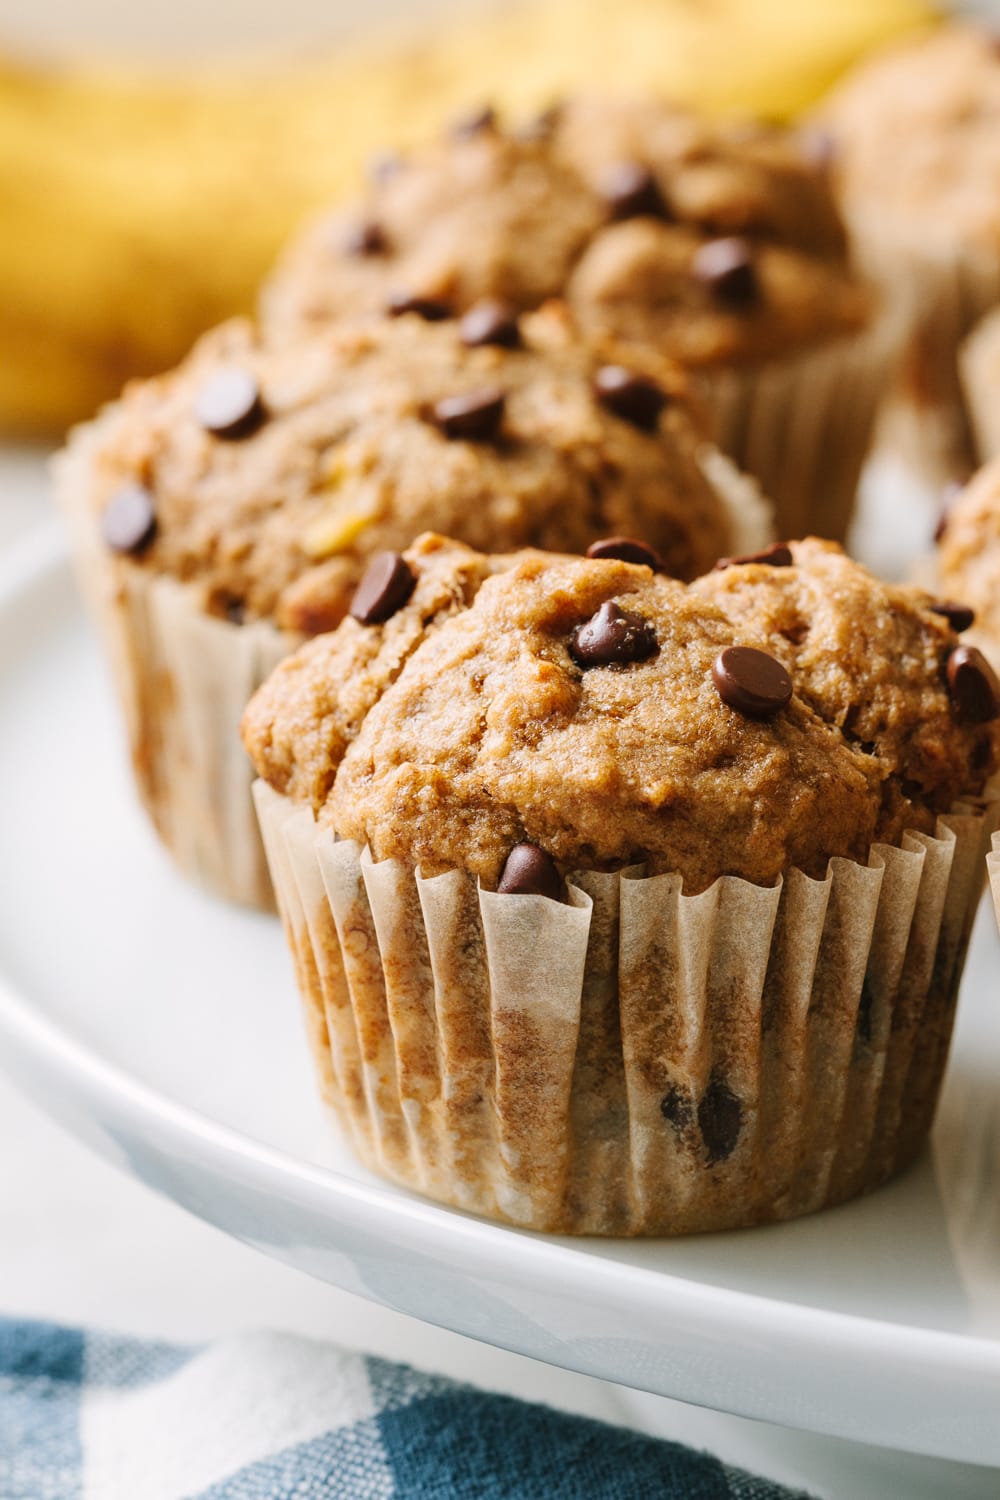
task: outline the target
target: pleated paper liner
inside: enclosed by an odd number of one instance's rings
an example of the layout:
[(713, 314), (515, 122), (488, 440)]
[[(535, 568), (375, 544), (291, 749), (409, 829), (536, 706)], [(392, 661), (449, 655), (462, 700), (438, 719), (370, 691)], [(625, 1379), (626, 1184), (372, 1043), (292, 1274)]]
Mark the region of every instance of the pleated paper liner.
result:
[(998, 923), (1000, 927), (1000, 834), (994, 833), (992, 840), (992, 850), (987, 860), (990, 883)]
[[(250, 696), (300, 640), (265, 622), (237, 625), (205, 613), (195, 592), (171, 579), (108, 553), (98, 536), (89, 451), (98, 443), (99, 423), (77, 435), (56, 464), (56, 489), (73, 531), (75, 561), (83, 592), (100, 627), (124, 712), (139, 795), (158, 832), (182, 871), (228, 900), (273, 910), (274, 898), (250, 791), (253, 774), (239, 737), (239, 722)], [(699, 458), (707, 477), (728, 508), (735, 552), (753, 552), (772, 539), (771, 511), (755, 483), (707, 444)]]
[(813, 534), (843, 542), (851, 519), (862, 468), (871, 446), (877, 409), (898, 365), (905, 325), (895, 307), (880, 314), (867, 331), (828, 342), (802, 354), (740, 369), (736, 367), (700, 372), (694, 381), (714, 419), (713, 434), (719, 446), (743, 470), (754, 475), (775, 508), (777, 534), (784, 539)]
[(914, 1158), (930, 1127), (949, 1046), (957, 990), (984, 871), (985, 846), (996, 803), (957, 807), (931, 835), (908, 833), (899, 847), (875, 846), (867, 865), (834, 859), (823, 881), (794, 872), (772, 889), (727, 876), (699, 895), (685, 896), (675, 875), (581, 873), (569, 881), (567, 903), (487, 892), (463, 871), (424, 878), (397, 861), (373, 862), (368, 852), (317, 828), (311, 812), (257, 782), (255, 793), (279, 904), (292, 952), (321, 1084), (359, 1158), (368, 1168), (443, 1202), (535, 1230), (613, 1235), (688, 1233), (792, 1218), (877, 1187)]

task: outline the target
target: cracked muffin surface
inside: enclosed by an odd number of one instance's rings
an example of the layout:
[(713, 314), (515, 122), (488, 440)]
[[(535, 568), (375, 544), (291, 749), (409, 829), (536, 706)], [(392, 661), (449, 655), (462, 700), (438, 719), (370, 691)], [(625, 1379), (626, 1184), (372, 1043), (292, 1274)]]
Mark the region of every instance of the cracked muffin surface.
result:
[(336, 317), (389, 310), (407, 298), (428, 299), (459, 313), (481, 297), (501, 298), (525, 309), (553, 296), (566, 296), (583, 327), (659, 347), (688, 364), (752, 363), (806, 347), (865, 326), (871, 309), (868, 294), (850, 268), (845, 238), (822, 164), (812, 156), (809, 138), (771, 127), (720, 128), (652, 100), (582, 98), (568, 102), (527, 130), (504, 130), (488, 112), (474, 127), (390, 163), (355, 206), (319, 220), (289, 249), (264, 291), (261, 311), (270, 337), (281, 339)]
[[(410, 598), (391, 619), (367, 627), (355, 620), (304, 648), (261, 689), (244, 718), (244, 740), (259, 773), (279, 790), (310, 803), (322, 823), (370, 848), (375, 859), (397, 858), (430, 872), (460, 867), (496, 885), (516, 845), (532, 844), (561, 868), (615, 869), (642, 862), (650, 873), (678, 872), (689, 891), (703, 890), (724, 873), (768, 885), (793, 866), (819, 878), (834, 855), (863, 860), (874, 840), (897, 841), (907, 827), (928, 831), (958, 797), (978, 795), (997, 762), (999, 697), (989, 667), (970, 657), (930, 595), (880, 584), (829, 543), (793, 543), (780, 565), (738, 561), (687, 586), (638, 563), (531, 553), (494, 567), (427, 538), (404, 558), (416, 581)], [(442, 570), (432, 584), (448, 602), (438, 609), (420, 605), (423, 569)], [(363, 701), (341, 709), (340, 686), (358, 669), (364, 681)]]
[(554, 308), (504, 323), (504, 343), (470, 343), (457, 322), (431, 323), (412, 316), (327, 331), (280, 350), (263, 345), (246, 323), (228, 324), (205, 338), (177, 372), (129, 387), (122, 400), (72, 440), (69, 455), (84, 467), (87, 502), (110, 550), (126, 554), (122, 562), (172, 576), (196, 589), (205, 610), (235, 620), (270, 619), (283, 629), (312, 635), (340, 621), (370, 555), (403, 546), (427, 528), (445, 532), (485, 551), (504, 552), (530, 545), (581, 553), (594, 538), (616, 532), (638, 536), (658, 550), (669, 570), (690, 578), (732, 545), (734, 522), (721, 488), (707, 476), (704, 436), (676, 366), (649, 353), (618, 363), (615, 352), (583, 344), (563, 310)]

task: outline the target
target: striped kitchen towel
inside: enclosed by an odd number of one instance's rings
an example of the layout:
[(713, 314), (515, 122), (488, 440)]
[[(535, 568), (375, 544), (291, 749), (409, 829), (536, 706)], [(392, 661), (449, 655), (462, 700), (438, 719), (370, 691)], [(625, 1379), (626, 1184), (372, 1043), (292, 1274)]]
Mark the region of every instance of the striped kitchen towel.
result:
[(337, 1348), (282, 1334), (253, 1332), (197, 1348), (180, 1348), (34, 1322), (0, 1320), (0, 1500), (465, 1500), (777, 1500), (792, 1492), (727, 1467), (707, 1454)]

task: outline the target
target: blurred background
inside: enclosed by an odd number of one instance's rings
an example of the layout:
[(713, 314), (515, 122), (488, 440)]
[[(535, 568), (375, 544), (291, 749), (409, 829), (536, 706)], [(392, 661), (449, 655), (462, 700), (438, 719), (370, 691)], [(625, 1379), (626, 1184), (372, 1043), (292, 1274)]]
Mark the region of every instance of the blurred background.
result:
[(573, 87), (648, 88), (718, 111), (786, 118), (805, 112), (844, 69), (870, 48), (934, 20), (926, 0), (421, 0), (367, 0), (364, 6), (306, 0), (172, 0), (171, 5), (123, 6), (116, 0), (4, 0), (0, 10), (0, 436), (50, 442), (118, 391), (126, 378), (173, 365), (200, 331), (232, 313), (252, 309), (256, 287), (288, 233), (313, 209), (353, 190), (372, 151), (426, 137), (451, 115), (487, 99), (513, 114), (537, 110)]

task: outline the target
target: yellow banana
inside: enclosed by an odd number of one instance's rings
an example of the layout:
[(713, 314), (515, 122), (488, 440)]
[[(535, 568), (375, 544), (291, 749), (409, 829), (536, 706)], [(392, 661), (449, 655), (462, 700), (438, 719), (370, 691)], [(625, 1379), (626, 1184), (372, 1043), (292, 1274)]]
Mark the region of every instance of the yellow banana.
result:
[(127, 377), (173, 364), (201, 329), (253, 304), (256, 287), (290, 229), (312, 208), (352, 188), (365, 156), (387, 142), (405, 146), (439, 128), (442, 119), (487, 98), (511, 112), (533, 111), (573, 88), (649, 89), (711, 109), (786, 117), (811, 104), (845, 66), (872, 45), (931, 18), (920, 0), (661, 0), (527, 0), (522, 6), (450, 27), (419, 43), (393, 41), (355, 46), (321, 63), (287, 63), (265, 70), (214, 67), (177, 76), (112, 67), (45, 70), (0, 63), (0, 430), (23, 434), (55, 432), (116, 392)]

